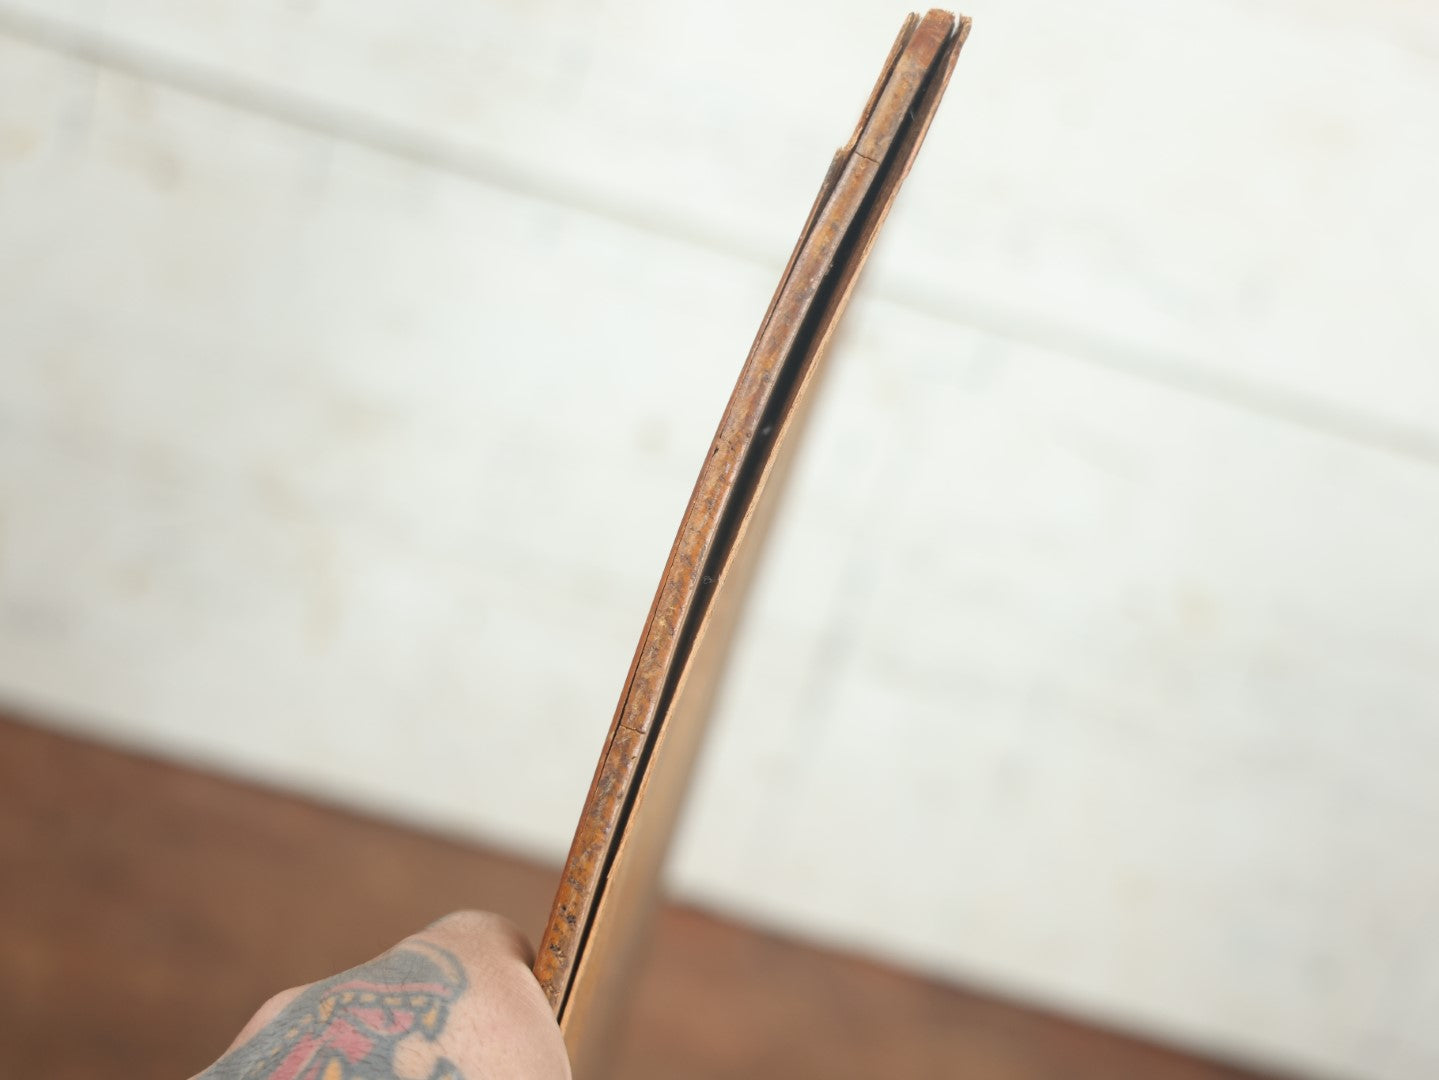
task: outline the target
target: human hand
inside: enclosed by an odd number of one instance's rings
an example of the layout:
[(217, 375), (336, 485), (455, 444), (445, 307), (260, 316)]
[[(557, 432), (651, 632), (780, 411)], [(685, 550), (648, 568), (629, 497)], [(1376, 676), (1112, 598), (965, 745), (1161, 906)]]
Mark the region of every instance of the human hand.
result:
[(505, 919), (489, 913), (461, 912), (445, 917), (365, 964), (312, 984), (279, 993), (260, 1008), (222, 1058), (194, 1080), (567, 1080), (571, 1073), (562, 1037), (545, 997), (530, 971), (532, 953), (521, 933)]

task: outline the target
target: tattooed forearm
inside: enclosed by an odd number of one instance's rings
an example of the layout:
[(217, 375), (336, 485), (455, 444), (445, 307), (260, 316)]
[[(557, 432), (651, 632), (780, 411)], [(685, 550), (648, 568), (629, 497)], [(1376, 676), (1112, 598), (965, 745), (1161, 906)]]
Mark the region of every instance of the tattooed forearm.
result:
[(466, 989), (467, 981), (461, 964), (449, 951), (422, 941), (410, 941), (373, 961), (309, 987), (251, 1039), (222, 1058), (196, 1080), (463, 1080), (457, 1068), (443, 1055), (438, 1040), (453, 1004)]

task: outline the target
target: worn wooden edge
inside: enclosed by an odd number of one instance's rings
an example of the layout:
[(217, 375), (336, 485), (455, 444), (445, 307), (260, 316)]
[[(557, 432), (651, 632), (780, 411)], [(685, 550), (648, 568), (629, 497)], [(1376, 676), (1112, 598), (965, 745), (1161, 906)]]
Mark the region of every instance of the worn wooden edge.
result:
[(820, 351), (829, 337), (898, 186), (909, 169), (968, 30), (969, 20), (936, 11), (906, 20), (849, 143), (836, 154), (751, 349), (688, 504), (638, 646), (585, 804), (534, 970), (562, 1022), (567, 991), (614, 859), (623, 857), (625, 823), (647, 787), (646, 765), (663, 739), (666, 713), (684, 688), (693, 654), (707, 633), (714, 599), (726, 582), (735, 547), (744, 540), (755, 505), (789, 428), (790, 408), (808, 390)]

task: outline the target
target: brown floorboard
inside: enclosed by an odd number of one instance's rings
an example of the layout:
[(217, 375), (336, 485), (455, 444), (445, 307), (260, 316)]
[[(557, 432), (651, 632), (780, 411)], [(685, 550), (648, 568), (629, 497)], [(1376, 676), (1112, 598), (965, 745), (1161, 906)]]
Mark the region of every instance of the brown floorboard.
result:
[[(98, 1077), (185, 1077), (213, 1060), (257, 1006), (274, 991), (349, 967), (448, 910), (476, 906), (505, 913), (537, 940), (555, 885), (556, 869), (211, 775), (113, 750), (13, 720), (0, 719), (0, 1076), (76, 1080)], [(1008, 1080), (1237, 1080), (1258, 1075), (1003, 1001), (925, 980), (856, 957), (799, 944), (674, 905), (659, 918), (655, 942), (621, 1046), (615, 1076), (633, 1080), (787, 1077)]]

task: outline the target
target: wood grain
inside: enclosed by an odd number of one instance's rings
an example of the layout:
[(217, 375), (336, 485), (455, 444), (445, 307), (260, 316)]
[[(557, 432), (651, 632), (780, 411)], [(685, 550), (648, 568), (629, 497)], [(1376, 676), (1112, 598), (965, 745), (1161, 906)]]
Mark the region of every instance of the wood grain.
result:
[[(1349, 19), (1335, 0), (1275, 0), (1260, 7), (1229, 0), (1214, 8), (1111, 0), (1084, 8), (1047, 0), (1031, 5), (996, 4), (985, 8), (985, 47), (964, 76), (985, 90), (960, 139), (938, 139), (926, 154), (967, 196), (932, 189), (907, 199), (904, 261), (875, 275), (871, 289), (935, 315), (1046, 338), (1139, 375), (1263, 408), (1322, 404), (1310, 420), (1359, 421), (1434, 442), (1433, 322), (1408, 281), (1426, 281), (1439, 222), (1425, 193), (1439, 185), (1430, 118), (1439, 110), (1439, 84), (1415, 43), (1439, 37), (1439, 8), (1396, 0), (1366, 4), (1364, 20)], [(18, 31), (142, 70), (150, 77), (292, 116), (513, 187), (758, 260), (791, 238), (790, 206), (809, 196), (807, 171), (826, 149), (826, 110), (868, 72), (874, 35), (889, 31), (889, 12), (873, 3), (779, 5), (751, 0), (724, 6), (633, 0), (619, 12), (569, 5), (422, 1), (398, 20), (383, 0), (330, 5), (220, 0), (201, 5), (147, 0), (100, 6), (88, 0), (3, 0), (0, 19)], [(793, 82), (752, 72), (797, 60), (816, 68), (800, 98), (775, 109), (772, 98)], [(1225, 25), (1225, 81), (1210, 79), (1213, 26)], [(828, 51), (844, 59), (831, 70), (815, 59)], [(515, 50), (514, 41), (546, 41), (545, 49)], [(641, 137), (655, 131), (685, 131), (681, 139)]]
[[(281, 989), (351, 966), (447, 910), (472, 904), (493, 908), (535, 933), (543, 921), (555, 868), (76, 739), (0, 715), (0, 1075), (85, 1080), (99, 1076), (188, 1076), (215, 1058), (261, 1001)], [(822, 1077), (843, 1080), (882, 1076), (902, 1080), (961, 1075), (980, 1080), (1245, 1080), (1259, 1076), (984, 996), (919, 979), (871, 962), (774, 937), (689, 909), (669, 905), (657, 920), (658, 947), (640, 976), (634, 1011), (618, 1042), (617, 1072), (631, 1080)]]
[[(1435, 1026), (1415, 1022), (1437, 869), (1412, 851), (1439, 843), (1435, 759), (1439, 578), (1424, 540), (1439, 533), (1439, 473), (1142, 378), (1144, 354), (1035, 347), (1017, 307), (1012, 338), (974, 331), (976, 278), (1061, 324), (1070, 301), (1096, 326), (1172, 333), (1199, 355), (1278, 386), (1284, 365), (1357, 406), (1375, 392), (1424, 411), (1423, 385), (1399, 378), (1401, 312), (1431, 235), (1414, 199), (1430, 137), (1404, 139), (1436, 99), (1413, 64), (1337, 80), (1374, 49), (1373, 22), (1303, 17), (1298, 5), (1215, 11), (1112, 4), (1076, 17), (1048, 1), (989, 10), (957, 76), (964, 124), (939, 121), (853, 310), (737, 656), (744, 677), (718, 717), (674, 873), (688, 895), (801, 932), (820, 925), (877, 952), (1192, 1040), (1210, 1038), (1323, 1075), (1439, 1074)], [(545, 851), (567, 844), (612, 703), (704, 446), (829, 152), (843, 139), (893, 16), (855, 3), (803, 36), (793, 11), (751, 1), (727, 8), (670, 61), (690, 91), (656, 104), (695, 120), (703, 136), (663, 142), (667, 159), (698, 148), (684, 179), (753, 177), (733, 198), (764, 268), (632, 229), (183, 92), (150, 67), (117, 68), (4, 40), (4, 112), (6, 422), (0, 426), (5, 522), (0, 678), (7, 694), (93, 720), (98, 734)], [(591, 135), (628, 156), (659, 118), (612, 108), (653, 77), (672, 19), (567, 20), (566, 5), (428, 4), (432, 16), (384, 26), (385, 4), (35, 2), (207, 73), (220, 61), (275, 60), (295, 90), (399, 121), (431, 118), (450, 100), (452, 148), (493, 132), (467, 102), (535, 105), (579, 128), (595, 98), (625, 123)], [(574, 57), (564, 27), (592, 42), (588, 84), (514, 96), (500, 48), (524, 63)], [(931, 296), (927, 316), (879, 297), (885, 265), (970, 297)], [(826, 80), (801, 106), (769, 63), (777, 40)], [(545, 317), (555, 295), (585, 296), (585, 319), (564, 327)], [(478, 18), (529, 12), (525, 34), (490, 38)], [(1224, 85), (1211, 79), (1214, 44), (1196, 25), (1226, 26)], [(769, 116), (761, 149), (709, 138), (723, 122), (746, 137)], [(408, 69), (370, 62), (401, 28)], [(611, 184), (615, 158), (568, 162)], [(770, 114), (709, 91), (736, 83)], [(857, 836), (870, 850), (863, 877), (851, 869)], [(330, 48), (356, 59), (341, 83)]]

